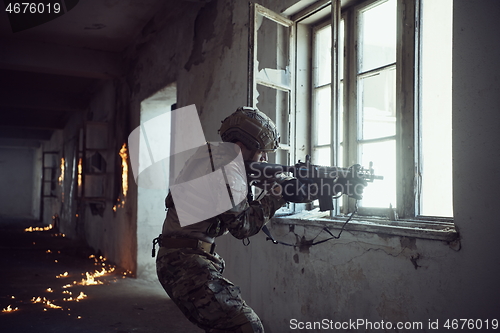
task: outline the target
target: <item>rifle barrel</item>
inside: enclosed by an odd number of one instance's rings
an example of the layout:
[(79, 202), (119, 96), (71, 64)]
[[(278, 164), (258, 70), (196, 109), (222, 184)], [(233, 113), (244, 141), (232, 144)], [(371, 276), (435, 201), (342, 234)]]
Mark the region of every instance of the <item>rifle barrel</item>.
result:
[(255, 176), (255, 178), (263, 178), (276, 176), (277, 174), (285, 172), (291, 172), (296, 178), (310, 178), (314, 179), (324, 178), (333, 179), (338, 177), (343, 178), (355, 177), (356, 175), (370, 181), (377, 179), (378, 180), (383, 180), (384, 176), (379, 176), (372, 174), (370, 170), (363, 169), (359, 170), (352, 168), (348, 168), (332, 166), (325, 166), (300, 164), (289, 166), (263, 162), (248, 162), (245, 164), (246, 168), (247, 174)]

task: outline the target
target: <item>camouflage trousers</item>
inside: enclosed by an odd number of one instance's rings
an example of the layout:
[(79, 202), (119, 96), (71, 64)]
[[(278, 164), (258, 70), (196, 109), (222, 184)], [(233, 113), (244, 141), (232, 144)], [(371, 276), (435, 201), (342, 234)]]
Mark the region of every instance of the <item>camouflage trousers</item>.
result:
[(245, 302), (241, 297), (239, 288), (223, 277), (224, 263), (222, 257), (215, 253), (212, 255), (199, 249), (172, 249), (160, 248), (156, 262), (158, 279), (167, 293), (189, 320), (197, 325), (208, 333), (227, 333), (231, 332), (242, 333), (263, 333), (264, 329), (258, 316)]

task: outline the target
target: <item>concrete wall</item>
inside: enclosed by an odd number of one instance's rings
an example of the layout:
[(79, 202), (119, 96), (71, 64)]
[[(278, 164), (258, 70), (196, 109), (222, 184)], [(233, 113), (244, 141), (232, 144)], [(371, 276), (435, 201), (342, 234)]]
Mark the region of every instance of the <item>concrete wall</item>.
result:
[[(460, 231), (462, 248), (458, 250), (441, 241), (415, 239), (358, 232), (345, 232), (340, 240), (319, 245), (303, 251), (266, 242), (262, 234), (253, 237), (248, 247), (229, 236), (218, 239), (218, 252), (227, 260), (226, 276), (241, 286), (244, 297), (263, 319), (267, 332), (285, 332), (290, 330), (289, 321), (294, 318), (301, 321), (318, 321), (324, 318), (340, 321), (363, 319), (374, 321), (419, 321), (427, 325), (428, 321), (439, 319), (441, 324), (448, 318), (492, 319), (500, 313), (498, 275), (500, 271), (500, 253), (496, 240), (500, 227), (495, 206), (499, 175), (498, 130), (500, 123), (498, 91), (500, 87), (497, 61), (500, 57), (500, 46), (493, 41), (500, 31), (498, 20), (499, 6), (493, 1), (475, 1), (455, 0), (454, 17), (453, 96), (454, 192), (455, 222)], [(216, 140), (221, 120), (239, 106), (246, 104), (247, 71), (248, 7), (246, 1), (214, 0), (206, 4), (184, 1), (178, 12), (159, 12), (123, 55), (128, 68), (126, 78), (105, 83), (95, 94), (89, 110), (93, 120), (108, 121), (109, 159), (113, 158), (128, 135), (140, 122), (140, 103), (174, 81), (177, 85), (177, 102), (179, 107), (196, 104), (207, 140)], [(152, 270), (149, 240), (137, 240), (138, 223), (162, 224), (146, 220), (159, 218), (163, 213), (155, 212), (141, 220), (138, 216), (138, 188), (132, 180), (124, 205), (113, 212), (114, 191), (112, 191), (101, 216), (92, 214), (86, 205), (83, 216), (76, 218), (69, 206), (61, 205), (71, 219), (65, 222), (64, 229), (84, 236), (90, 245), (120, 266), (137, 272), (139, 267), (145, 271)], [(318, 229), (297, 227), (291, 233), (288, 226), (273, 225), (273, 233), (280, 239), (289, 240), (295, 234), (312, 238), (318, 233)], [(46, 147), (61, 147), (74, 135), (79, 119)], [(261, 1), (264, 6), (279, 12), (297, 1)], [(111, 189), (117, 187), (116, 167), (112, 167), (108, 178)], [(164, 208), (159, 203), (154, 210)], [(53, 209), (61, 209), (58, 202)]]
[[(36, 150), (31, 148), (22, 148), (0, 147), (0, 171), (4, 177), (0, 177), (0, 215), (11, 216), (19, 216), (31, 218), (37, 218), (39, 202), (35, 202), (35, 198), (39, 198), (39, 187), (34, 187), (35, 182), (34, 165), (36, 161)], [(38, 188), (38, 192), (34, 191)]]
[[(90, 105), (84, 114), (76, 114), (70, 120), (64, 130), (58, 131), (53, 135), (51, 141), (44, 143), (43, 151), (58, 151), (57, 160), (64, 157), (65, 161), (65, 170), (64, 181), (57, 189), (57, 198), (45, 199), (44, 214), (44, 221), (47, 225), (55, 213), (60, 216), (59, 230), (70, 238), (76, 238), (83, 239), (95, 250), (96, 254), (102, 254), (110, 261), (127, 270), (136, 271), (136, 195), (133, 191), (125, 198), (121, 192), (121, 160), (118, 154), (130, 131), (128, 125), (129, 114), (127, 108), (115, 101), (121, 92), (119, 83), (111, 80), (101, 83), (92, 93)], [(90, 141), (95, 142), (105, 142), (105, 149), (98, 151), (107, 162), (106, 173), (102, 180), (105, 191), (104, 196), (105, 200), (82, 200), (76, 197), (78, 192), (77, 177), (78, 152), (83, 148), (81, 133), (84, 129), (87, 121), (92, 122), (104, 123), (104, 131), (92, 133)], [(117, 204), (116, 212), (112, 209)], [(87, 181), (86, 188), (91, 187)]]

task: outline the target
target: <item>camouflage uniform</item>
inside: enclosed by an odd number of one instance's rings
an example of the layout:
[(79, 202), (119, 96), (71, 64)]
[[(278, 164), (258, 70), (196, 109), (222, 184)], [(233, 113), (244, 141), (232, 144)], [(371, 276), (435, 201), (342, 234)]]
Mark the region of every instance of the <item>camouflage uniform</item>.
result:
[[(157, 257), (157, 273), (160, 282), (170, 297), (177, 305), (188, 319), (206, 331), (211, 333), (234, 332), (248, 333), (253, 332), (265, 332), (258, 316), (245, 302), (241, 297), (239, 288), (222, 276), (224, 268), (224, 260), (216, 253), (210, 253), (198, 248), (171, 248), (161, 247)], [(215, 217), (182, 228), (170, 195), (166, 199), (168, 210), (162, 233), (162, 237), (197, 239), (209, 243), (213, 243), (215, 238), (229, 232), (238, 239), (244, 239), (258, 233), (262, 227), (286, 201), (280, 196), (268, 195), (257, 201), (244, 200), (231, 209)], [(201, 151), (187, 162), (181, 173), (180, 178), (184, 174), (188, 175), (191, 179), (205, 175), (211, 172), (209, 164), (203, 163), (199, 156), (204, 156)], [(246, 172), (234, 163), (229, 163), (225, 167), (227, 174), (228, 185), (234, 190), (243, 190), (239, 184), (246, 184)], [(215, 150), (211, 155), (216, 162), (225, 153)]]

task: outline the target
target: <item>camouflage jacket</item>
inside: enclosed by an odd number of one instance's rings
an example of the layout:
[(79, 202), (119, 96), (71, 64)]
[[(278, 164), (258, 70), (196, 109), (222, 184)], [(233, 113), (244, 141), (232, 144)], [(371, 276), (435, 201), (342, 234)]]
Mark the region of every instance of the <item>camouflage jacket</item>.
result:
[[(219, 188), (230, 189), (232, 207), (215, 216), (202, 220), (197, 223), (181, 226), (178, 209), (181, 203), (185, 206), (189, 204), (184, 210), (194, 214), (203, 215), (203, 209), (207, 207), (205, 202), (200, 202), (200, 198), (195, 195), (202, 191), (210, 192), (207, 184), (205, 189), (202, 185), (189, 188), (182, 197), (177, 197), (181, 202), (177, 202), (170, 192), (165, 201), (168, 209), (163, 228), (162, 234), (168, 236), (194, 238), (213, 243), (215, 237), (228, 233), (239, 239), (243, 239), (258, 233), (263, 226), (272, 218), (276, 210), (283, 206), (286, 202), (282, 197), (271, 194), (261, 196), (259, 200), (248, 200), (247, 193), (248, 189), (246, 172), (243, 165), (232, 158), (235, 154), (230, 145), (226, 144), (215, 146), (208, 144), (208, 151), (206, 146), (200, 147), (187, 161), (175, 180), (179, 182), (196, 179), (200, 180), (205, 176), (219, 170), (220, 166), (224, 171), (224, 177), (220, 177)], [(213, 192), (208, 199), (217, 207), (227, 197), (225, 190)]]

